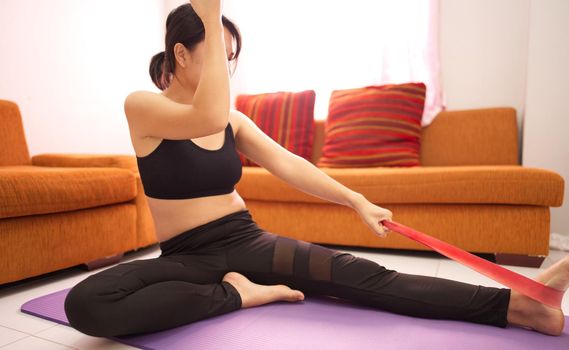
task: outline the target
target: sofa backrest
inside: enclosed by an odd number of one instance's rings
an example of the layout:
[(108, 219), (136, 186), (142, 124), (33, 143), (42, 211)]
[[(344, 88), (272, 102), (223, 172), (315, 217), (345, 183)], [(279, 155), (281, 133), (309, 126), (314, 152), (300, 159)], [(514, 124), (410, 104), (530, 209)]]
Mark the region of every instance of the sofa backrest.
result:
[(29, 152), (26, 141), (20, 111), (16, 103), (5, 100), (0, 100), (0, 166), (15, 165), (30, 165), (31, 163)]
[(518, 132), (516, 112), (514, 108), (489, 108), (455, 111), (443, 111), (432, 121), (430, 125), (422, 129), (420, 161), (422, 165), (431, 166), (480, 165), (519, 165), (518, 157)]
[[(453, 111), (443, 111), (426, 127), (422, 128), (421, 138), (420, 161), (421, 166), (449, 166), (472, 165), (519, 165), (518, 156), (518, 133), (516, 111), (512, 108), (490, 108), (486, 109), (480, 109)], [(315, 165), (322, 154), (322, 147), (324, 143), (325, 129), (325, 120), (315, 120), (315, 134), (312, 161)]]

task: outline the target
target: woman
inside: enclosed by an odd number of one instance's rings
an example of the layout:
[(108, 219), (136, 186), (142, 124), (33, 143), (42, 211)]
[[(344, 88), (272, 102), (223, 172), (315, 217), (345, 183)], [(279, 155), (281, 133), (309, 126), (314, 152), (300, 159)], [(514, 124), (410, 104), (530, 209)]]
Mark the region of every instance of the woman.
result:
[[(163, 92), (159, 94), (141, 91), (134, 92), (125, 99), (125, 110), (144, 188), (153, 217), (162, 254), (157, 258), (120, 264), (86, 278), (71, 290), (65, 302), (65, 310), (71, 326), (92, 336), (115, 336), (163, 330), (236, 310), (278, 301), (298, 302), (304, 299), (304, 292), (347, 299), (388, 311), (417, 317), (460, 320), (503, 327), (513, 324), (553, 335), (561, 335), (564, 319), (562, 311), (550, 308), (511, 290), (472, 285), (439, 278), (399, 273), (362, 258), (314, 244), (269, 233), (258, 227), (251, 217), (243, 200), (233, 188), (243, 174), (236, 150), (298, 189), (335, 203), (352, 207), (377, 235), (384, 237), (387, 231), (379, 222), (392, 219), (392, 212), (371, 203), (362, 196), (330, 178), (309, 162), (287, 151), (259, 130), (249, 118), (230, 108), (228, 62), (236, 62), (241, 46), (240, 34), (234, 24), (221, 14), (221, 0), (194, 0), (173, 10), (167, 18), (166, 51), (152, 57), (150, 71), (153, 80)], [(569, 283), (569, 259), (565, 258), (536, 279), (565, 291)]]

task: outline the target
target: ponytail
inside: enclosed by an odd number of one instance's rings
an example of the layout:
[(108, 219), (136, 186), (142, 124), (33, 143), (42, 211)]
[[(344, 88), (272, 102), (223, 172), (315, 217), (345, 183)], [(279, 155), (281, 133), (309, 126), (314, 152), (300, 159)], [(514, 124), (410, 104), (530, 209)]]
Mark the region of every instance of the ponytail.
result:
[(165, 52), (163, 51), (152, 57), (150, 62), (149, 73), (154, 84), (161, 90), (163, 90), (167, 88), (169, 84), (169, 78), (168, 80), (169, 72), (165, 72)]
[[(205, 29), (203, 23), (200, 18), (194, 10), (190, 3), (186, 2), (170, 12), (166, 20), (165, 51), (159, 53), (153, 56), (150, 62), (149, 72), (152, 80), (157, 87), (161, 90), (165, 90), (170, 85), (176, 68), (176, 64), (174, 52), (174, 47), (176, 43), (182, 43), (186, 49), (191, 50), (198, 44), (205, 39)], [(239, 30), (233, 22), (224, 16), (222, 16), (222, 21), (223, 25), (231, 34), (236, 43), (235, 53), (232, 60), (236, 62), (241, 50), (241, 35)]]

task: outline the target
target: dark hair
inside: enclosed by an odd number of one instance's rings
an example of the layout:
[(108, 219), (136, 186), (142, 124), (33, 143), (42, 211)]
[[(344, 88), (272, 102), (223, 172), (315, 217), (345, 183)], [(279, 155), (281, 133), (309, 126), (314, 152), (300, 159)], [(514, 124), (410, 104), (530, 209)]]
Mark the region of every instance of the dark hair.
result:
[[(176, 8), (169, 13), (166, 21), (165, 50), (153, 56), (150, 62), (149, 72), (152, 80), (157, 87), (161, 90), (165, 89), (170, 85), (171, 77), (175, 69), (175, 59), (173, 50), (176, 43), (182, 43), (188, 50), (192, 50), (196, 45), (205, 39), (205, 31), (203, 23), (190, 4), (186, 3)], [(236, 49), (234, 55), (231, 60), (236, 62), (241, 50), (241, 37), (239, 29), (234, 23), (224, 16), (222, 16), (222, 24), (231, 34), (236, 43)]]

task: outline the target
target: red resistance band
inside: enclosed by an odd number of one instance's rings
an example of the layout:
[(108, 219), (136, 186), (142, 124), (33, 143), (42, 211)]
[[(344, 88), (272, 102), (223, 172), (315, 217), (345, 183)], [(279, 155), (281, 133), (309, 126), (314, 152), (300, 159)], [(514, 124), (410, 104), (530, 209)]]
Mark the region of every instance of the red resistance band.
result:
[(546, 305), (561, 310), (561, 303), (563, 298), (564, 292), (548, 286), (488, 261), (447, 243), (393, 221), (382, 220), (381, 224), (391, 230), (401, 234), (426, 246), (453, 260), (457, 261), (490, 278), (514, 290)]

